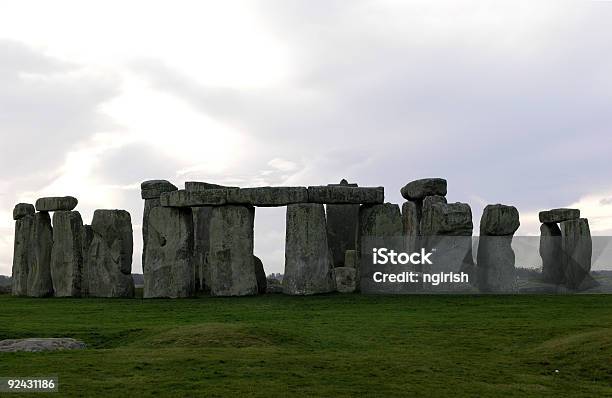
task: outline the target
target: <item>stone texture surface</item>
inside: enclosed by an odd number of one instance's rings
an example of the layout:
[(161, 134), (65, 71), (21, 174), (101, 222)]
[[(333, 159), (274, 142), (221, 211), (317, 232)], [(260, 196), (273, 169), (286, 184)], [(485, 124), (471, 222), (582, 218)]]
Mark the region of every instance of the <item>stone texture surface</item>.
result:
[(153, 208), (162, 206), (158, 197), (157, 199), (146, 199), (144, 205), (143, 214), (142, 233), (143, 245), (142, 256), (142, 260), (141, 264), (146, 264), (146, 252), (148, 236), (149, 217), (150, 213)]
[(310, 186), (308, 189), (308, 201), (312, 203), (329, 204), (382, 204), (384, 201), (384, 187), (362, 187), (340, 186)]
[(131, 275), (133, 247), (133, 234), (130, 214), (124, 210), (95, 210), (91, 227), (93, 234), (87, 250), (84, 271), (88, 278), (82, 285), (87, 285), (86, 290), (88, 295), (94, 297), (134, 297), (134, 284)]
[(14, 207), (13, 212), (13, 220), (18, 220), (26, 216), (29, 216), (34, 214), (35, 213), (35, 209), (33, 205), (28, 203), (19, 203)]
[(192, 260), (193, 242), (193, 225), (191, 209), (185, 208), (154, 207), (150, 212), (147, 233), (146, 261), (143, 266), (144, 278), (144, 298), (167, 297), (175, 298), (182, 297), (188, 297), (194, 295), (194, 285)]
[(181, 190), (163, 193), (160, 199), (161, 206), (168, 207), (186, 207), (215, 206), (227, 204), (228, 193), (229, 189), (222, 188), (220, 189), (210, 189), (199, 191), (191, 191)]
[(487, 205), (484, 209), (480, 224), (480, 235), (499, 236), (513, 235), (520, 225), (518, 210), (514, 206), (510, 206), (499, 204)]
[(267, 279), (263, 264), (260, 258), (254, 255), (254, 266), (257, 283), (258, 294), (265, 294), (267, 290)]
[(233, 204), (240, 204), (265, 207), (280, 206), (297, 203), (303, 203), (308, 202), (308, 191), (306, 187), (257, 187), (253, 188), (246, 188), (232, 189), (228, 190), (227, 202)]
[(32, 244), (31, 240), (34, 221), (34, 215), (26, 215), (16, 220), (15, 224), (14, 247), (12, 271), (12, 294), (16, 296), (25, 296), (28, 294), (27, 287), (29, 270), (32, 254), (31, 252)]
[(141, 195), (142, 199), (155, 199), (160, 198), (162, 193), (167, 192), (176, 191), (178, 188), (167, 180), (149, 180), (141, 183)]
[(539, 218), (540, 222), (545, 223), (557, 223), (568, 220), (580, 219), (580, 209), (559, 208), (546, 211), (541, 211), (539, 214)]
[(51, 224), (51, 219), (48, 212), (38, 212), (33, 217), (33, 222), (30, 240), (31, 250), (31, 257), (28, 270), (27, 295), (33, 297), (45, 297), (53, 294), (53, 287), (50, 269), (53, 244), (53, 230)]
[(442, 196), (446, 196), (447, 192), (447, 180), (440, 178), (426, 178), (413, 181), (404, 186), (401, 190), (401, 194), (405, 199), (414, 201), (425, 198), (427, 196), (437, 195)]
[(321, 204), (309, 203), (307, 204), (292, 204), (287, 207), (286, 224), (285, 269), (283, 280), (283, 290), (285, 294), (296, 295), (307, 295), (334, 291), (335, 285), (331, 271), (331, 261), (328, 247), (324, 206)]
[(210, 245), (208, 257), (208, 268), (210, 292), (212, 296), (241, 296), (257, 294), (258, 290), (253, 251), (254, 239), (254, 208), (249, 206), (231, 205), (213, 207), (210, 219)]
[(359, 205), (349, 204), (326, 204), (327, 228), (327, 238), (334, 268), (345, 266), (345, 254), (347, 250), (355, 250), (355, 245), (356, 231), (358, 226), (359, 216)]
[(78, 200), (71, 196), (67, 196), (63, 197), (47, 197), (41, 198), (36, 201), (36, 210), (40, 212), (41, 211), (70, 211), (74, 209), (78, 204)]
[(563, 260), (561, 231), (559, 227), (556, 223), (551, 223), (549, 224), (542, 224), (540, 227), (540, 240), (539, 251), (542, 262), (542, 277), (545, 282), (559, 285), (564, 283), (565, 275)]
[(421, 222), (421, 234), (424, 236), (446, 235), (457, 236), (471, 236), (473, 228), (471, 208), (467, 203), (434, 203), (429, 206), (423, 208), (423, 214)]
[(187, 181), (189, 182), (185, 182), (185, 190), (195, 192), (211, 189), (235, 188), (239, 188), (237, 187), (229, 187), (217, 184), (207, 183), (208, 182), (191, 181)]
[(514, 293), (518, 291), (515, 263), (515, 255), (511, 246), (513, 235), (505, 236), (480, 236), (478, 243), (477, 261), (478, 275), (478, 285), (481, 292), (500, 293)]
[(207, 260), (208, 262), (208, 254), (210, 246), (210, 235), (209, 231), (210, 225), (210, 221), (213, 207), (207, 206), (202, 207), (194, 207), (192, 210), (193, 214), (194, 236), (193, 264), (196, 281), (196, 288), (206, 293), (210, 293), (210, 288), (208, 282), (209, 278)]
[(0, 341), (0, 352), (38, 352), (47, 351), (66, 350), (85, 349), (86, 347), (85, 343), (71, 338), (27, 338), (25, 339), (9, 339)]
[(357, 284), (357, 270), (353, 267), (337, 267), (333, 269), (334, 279), (335, 277), (336, 290), (341, 293), (351, 293), (355, 292)]
[(592, 240), (588, 221), (585, 217), (579, 219), (567, 220), (560, 223), (560, 228), (562, 235), (562, 256), (565, 278), (565, 284), (568, 288), (577, 290), (589, 276), (591, 268), (592, 254)]
[(83, 263), (81, 289), (81, 296), (86, 297), (89, 295), (89, 286), (91, 278), (90, 272), (91, 266), (89, 263), (89, 251), (94, 235), (93, 229), (91, 225), (83, 225), (82, 234), (82, 253)]
[(344, 267), (347, 267), (356, 268), (356, 263), (357, 259), (356, 250), (346, 250), (345, 255), (344, 263)]
[(83, 268), (82, 243), (83, 222), (80, 213), (76, 211), (56, 211), (53, 215), (53, 246), (51, 258), (51, 276), (53, 284), (54, 295), (58, 297), (78, 297), (81, 293), (82, 272)]

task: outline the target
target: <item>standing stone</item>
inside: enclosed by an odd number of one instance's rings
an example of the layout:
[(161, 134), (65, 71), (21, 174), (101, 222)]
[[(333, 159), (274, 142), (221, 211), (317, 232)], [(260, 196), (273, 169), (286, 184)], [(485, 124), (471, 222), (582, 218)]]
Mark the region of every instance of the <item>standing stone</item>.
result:
[(90, 272), (91, 268), (89, 257), (89, 249), (91, 245), (94, 235), (93, 229), (91, 225), (83, 225), (82, 236), (82, 246), (83, 268), (82, 275), (81, 292), (81, 296), (85, 297), (89, 296), (89, 285), (92, 277)]
[(581, 290), (581, 285), (586, 281), (590, 281), (590, 275), (592, 255), (592, 240), (588, 220), (585, 218), (561, 221), (560, 226), (562, 237), (562, 241), (563, 265), (565, 273), (565, 283), (568, 288), (577, 290)]
[(53, 295), (53, 286), (50, 269), (53, 244), (53, 229), (51, 225), (51, 219), (48, 212), (39, 212), (34, 215), (33, 224), (29, 241), (31, 249), (31, 258), (28, 271), (27, 294), (32, 297), (44, 297)]
[(308, 203), (306, 204), (292, 204), (287, 207), (286, 224), (285, 269), (283, 280), (283, 290), (285, 294), (296, 295), (307, 295), (334, 291), (334, 283), (331, 268), (326, 229), (325, 211), (323, 204)]
[(194, 275), (196, 282), (196, 289), (208, 293), (210, 292), (210, 287), (208, 282), (210, 278), (208, 270), (207, 260), (210, 246), (210, 221), (213, 207), (208, 206), (204, 207), (196, 207), (192, 208), (193, 213), (194, 235), (194, 244), (193, 259)]
[(26, 296), (28, 292), (27, 287), (29, 269), (32, 255), (31, 251), (32, 245), (30, 240), (32, 236), (32, 232), (34, 221), (34, 214), (28, 215), (21, 215), (16, 219), (15, 226), (14, 249), (12, 272), (12, 294), (16, 296)]
[(547, 223), (540, 226), (540, 242), (539, 251), (542, 261), (542, 275), (543, 281), (551, 284), (560, 285), (564, 283), (565, 273), (563, 262), (562, 241), (562, 235), (561, 231), (556, 223)]
[(26, 216), (30, 216), (35, 214), (35, 209), (33, 205), (28, 203), (19, 203), (14, 207), (13, 214), (13, 220), (18, 220)]
[(150, 211), (148, 218), (147, 241), (145, 261), (143, 265), (144, 279), (144, 298), (166, 297), (175, 298), (192, 296), (194, 292), (194, 285), (192, 259), (193, 241), (193, 225), (191, 209), (187, 208), (154, 207)]
[(511, 245), (514, 233), (520, 225), (518, 210), (513, 206), (497, 205), (487, 205), (484, 209), (480, 224), (480, 235), (477, 255), (478, 277), (478, 288), (483, 292), (506, 293), (513, 293), (517, 291), (517, 285), (515, 263), (515, 255)]
[(211, 214), (209, 232), (210, 245), (207, 264), (208, 270), (210, 291), (212, 296), (236, 296), (255, 295), (258, 291), (257, 279), (255, 269), (253, 250), (254, 242), (254, 208), (249, 206), (233, 205), (213, 207)]
[(86, 284), (89, 297), (134, 297), (134, 284), (131, 275), (133, 247), (133, 234), (130, 214), (124, 210), (95, 210), (91, 227), (93, 233), (89, 246), (85, 263), (87, 268), (86, 272), (88, 279)]
[[(327, 237), (334, 267), (344, 267), (344, 258), (346, 250), (354, 250), (356, 233), (359, 217), (359, 204), (326, 204), (327, 226)], [(344, 179), (338, 184), (330, 184), (330, 186), (342, 186), (357, 187), (357, 184), (350, 184)]]
[(143, 215), (142, 231), (143, 239), (142, 263), (144, 268), (145, 262), (148, 232), (147, 231), (149, 223), (148, 220), (150, 212), (153, 208), (161, 206), (160, 199), (161, 194), (165, 192), (169, 192), (178, 190), (178, 188), (166, 180), (149, 180), (141, 183), (141, 196), (145, 201)]
[(356, 290), (357, 282), (356, 278), (357, 274), (357, 270), (352, 267), (337, 267), (333, 269), (334, 279), (335, 277), (336, 290), (341, 293), (352, 293)]
[(412, 253), (417, 247), (418, 236), (420, 235), (420, 221), (417, 212), (417, 203), (410, 201), (406, 201), (402, 206), (402, 215), (403, 233), (406, 238), (407, 242), (407, 250)]
[(258, 294), (265, 294), (267, 290), (267, 279), (263, 265), (263, 264), (260, 258), (254, 255), (254, 266), (257, 283)]
[(83, 224), (80, 213), (76, 211), (56, 211), (53, 215), (53, 246), (51, 260), (51, 274), (55, 296), (60, 297), (78, 297), (81, 293), (81, 286), (83, 265), (82, 248), (82, 240)]

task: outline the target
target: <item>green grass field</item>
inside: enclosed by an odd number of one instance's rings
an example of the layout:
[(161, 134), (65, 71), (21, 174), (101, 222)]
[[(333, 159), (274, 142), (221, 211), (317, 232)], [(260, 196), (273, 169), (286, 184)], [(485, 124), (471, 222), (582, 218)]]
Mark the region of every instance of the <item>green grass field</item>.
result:
[(532, 296), (386, 296), (337, 295), (308, 297), (266, 296), (245, 298), (208, 298), (177, 300), (61, 299), (31, 299), (0, 296), (0, 339), (31, 337), (72, 337), (85, 341), (89, 348), (85, 350), (44, 353), (0, 353), (0, 377), (58, 375), (61, 396), (111, 396), (312, 397), (376, 396), (385, 397), (423, 396), (432, 397), (515, 397), (612, 396), (612, 295)]

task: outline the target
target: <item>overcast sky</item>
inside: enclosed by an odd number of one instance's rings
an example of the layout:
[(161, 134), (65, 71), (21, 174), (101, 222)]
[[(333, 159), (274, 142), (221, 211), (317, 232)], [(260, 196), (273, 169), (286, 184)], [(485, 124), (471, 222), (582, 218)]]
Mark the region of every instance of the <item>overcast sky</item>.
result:
[[(483, 207), (489, 203), (512, 204), (519, 209), (522, 225), (517, 235), (539, 234), (537, 211), (554, 207), (579, 207), (590, 222), (593, 235), (610, 235), (612, 231), (612, 3), (599, 2), (383, 1), (168, 1), (162, 4), (150, 1), (0, 1), (0, 274), (11, 274), (14, 225), (12, 214), (13, 204), (51, 195), (74, 195), (80, 200), (78, 208), (87, 224), (96, 208), (125, 208), (131, 213), (136, 239), (133, 271), (140, 272), (142, 202), (139, 187), (142, 180), (164, 178), (181, 187), (185, 181), (198, 180), (244, 186), (328, 184), (346, 178), (363, 186), (385, 186), (387, 202), (402, 203), (399, 189), (410, 180), (431, 176), (448, 178), (448, 200), (470, 203), (477, 226)], [(282, 272), (284, 257), (284, 208), (256, 210), (256, 254), (262, 258), (267, 272)]]

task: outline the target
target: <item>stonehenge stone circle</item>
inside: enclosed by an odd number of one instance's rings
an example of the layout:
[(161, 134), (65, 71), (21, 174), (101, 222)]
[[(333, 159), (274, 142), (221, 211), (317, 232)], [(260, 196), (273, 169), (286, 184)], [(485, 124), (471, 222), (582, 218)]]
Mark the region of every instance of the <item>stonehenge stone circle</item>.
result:
[(146, 252), (148, 231), (148, 220), (151, 210), (156, 207), (161, 206), (160, 199), (161, 194), (165, 192), (176, 191), (178, 188), (166, 180), (150, 180), (142, 182), (141, 186), (141, 198), (145, 200), (143, 214), (142, 232), (143, 242), (142, 260), (143, 268), (146, 261)]
[(258, 294), (265, 294), (267, 290), (267, 279), (264, 268), (263, 264), (260, 258), (254, 255), (254, 266), (257, 284)]
[(191, 209), (163, 207), (153, 207), (148, 216), (147, 241), (145, 261), (143, 265), (144, 277), (144, 298), (166, 297), (173, 298), (188, 297), (194, 295), (194, 284), (192, 260), (193, 240), (193, 225)]
[(53, 245), (51, 259), (51, 276), (53, 284), (54, 295), (58, 297), (78, 297), (81, 293), (81, 287), (83, 263), (82, 242), (83, 223), (79, 212), (75, 211), (55, 211), (53, 215)]
[(580, 218), (580, 209), (559, 208), (546, 211), (541, 211), (539, 214), (539, 218), (541, 223), (559, 223), (563, 221), (572, 220)]
[(592, 251), (592, 241), (588, 221), (586, 218), (580, 218), (560, 222), (560, 227), (562, 235), (562, 264), (564, 269), (565, 283), (568, 288), (576, 290), (582, 290), (581, 286), (584, 282), (588, 282), (589, 274), (591, 269)]
[[(28, 281), (28, 276), (31, 259), (33, 225), (34, 219), (33, 207), (31, 204), (32, 213), (21, 215), (26, 212), (20, 212), (19, 218), (15, 218), (15, 210), (14, 213), (15, 225), (14, 246), (14, 250), (12, 270), (12, 294), (16, 296), (26, 296), (28, 293), (27, 287)], [(27, 208), (22, 205), (21, 208)]]
[(70, 211), (74, 209), (78, 204), (78, 200), (71, 196), (66, 196), (64, 197), (47, 197), (41, 198), (36, 201), (36, 210), (39, 211)]
[(208, 267), (210, 294), (214, 296), (236, 296), (255, 295), (258, 291), (257, 278), (255, 268), (255, 258), (253, 254), (254, 238), (254, 208), (249, 206), (228, 205), (213, 207), (210, 218), (209, 236), (210, 244), (207, 263)]
[(293, 204), (287, 206), (286, 225), (285, 272), (283, 279), (283, 290), (285, 294), (296, 295), (308, 295), (334, 291), (335, 285), (331, 271), (331, 264), (326, 232), (325, 210), (323, 204), (307, 203)]
[(334, 277), (336, 286), (336, 290), (341, 293), (352, 293), (356, 290), (357, 280), (357, 270), (352, 267), (335, 267), (333, 270)]
[(479, 242), (477, 254), (478, 284), (481, 292), (512, 293), (517, 291), (517, 287), (515, 263), (515, 255), (511, 245), (514, 233), (520, 225), (518, 210), (513, 206), (497, 204), (486, 206), (481, 217)]
[(91, 238), (86, 255), (85, 265), (87, 278), (82, 285), (87, 285), (86, 291), (90, 297), (134, 297), (134, 283), (131, 275), (133, 246), (133, 234), (130, 214), (124, 210), (95, 210), (90, 230), (93, 234), (85, 239)]
[(51, 219), (48, 212), (38, 212), (33, 217), (33, 222), (30, 240), (29, 239), (31, 257), (28, 270), (27, 295), (33, 297), (45, 297), (53, 295), (53, 286), (50, 269), (51, 265), (51, 257), (53, 245), (53, 230), (51, 224)]
[[(326, 204), (327, 228), (327, 237), (334, 267), (340, 267), (345, 266), (345, 251), (355, 249), (355, 240), (359, 217), (359, 204)], [(350, 184), (344, 179), (338, 184), (329, 186), (344, 186), (357, 187), (357, 184)]]
[(34, 215), (35, 211), (35, 209), (33, 205), (28, 203), (19, 203), (14, 207), (13, 214), (13, 220), (18, 220), (24, 217)]
[(544, 282), (560, 285), (564, 283), (565, 277), (565, 273), (562, 265), (563, 261), (562, 250), (562, 233), (557, 223), (546, 223), (540, 225), (540, 238), (539, 253), (542, 259), (542, 278)]
[(423, 199), (427, 196), (431, 196), (435, 195), (442, 196), (446, 196), (447, 192), (447, 180), (440, 178), (426, 178), (413, 181), (404, 186), (400, 191), (402, 196), (406, 199), (412, 201)]

